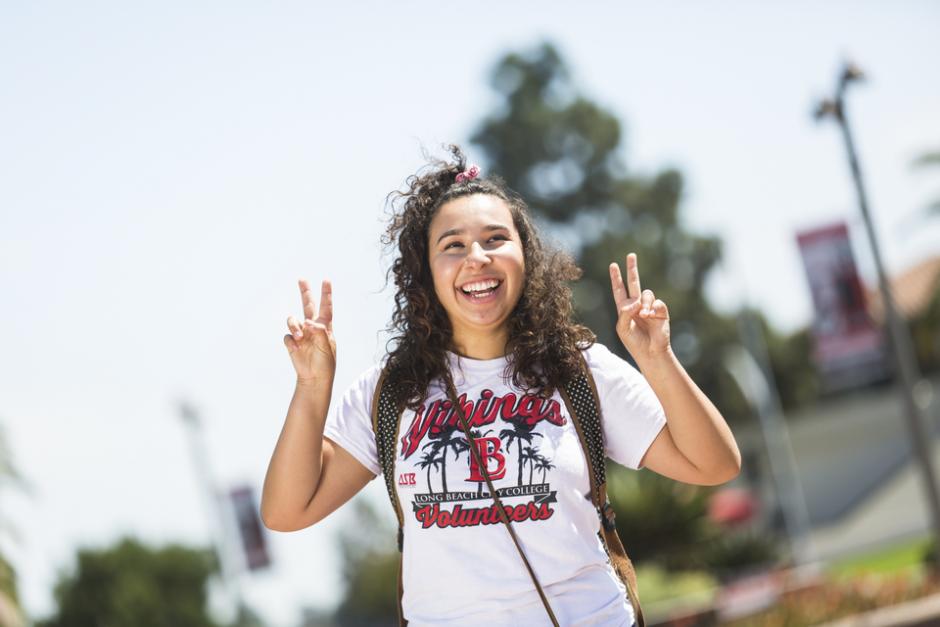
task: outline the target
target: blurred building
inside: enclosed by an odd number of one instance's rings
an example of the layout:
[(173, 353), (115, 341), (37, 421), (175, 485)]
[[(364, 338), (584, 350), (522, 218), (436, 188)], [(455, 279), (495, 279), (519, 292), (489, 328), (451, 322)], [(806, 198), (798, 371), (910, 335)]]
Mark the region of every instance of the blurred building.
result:
[[(940, 293), (940, 255), (927, 259), (891, 279), (891, 290), (899, 312), (904, 319), (913, 320), (924, 314), (931, 303)], [(881, 295), (876, 286), (866, 290), (867, 294), (868, 309), (873, 319), (880, 324), (884, 322), (884, 307)]]

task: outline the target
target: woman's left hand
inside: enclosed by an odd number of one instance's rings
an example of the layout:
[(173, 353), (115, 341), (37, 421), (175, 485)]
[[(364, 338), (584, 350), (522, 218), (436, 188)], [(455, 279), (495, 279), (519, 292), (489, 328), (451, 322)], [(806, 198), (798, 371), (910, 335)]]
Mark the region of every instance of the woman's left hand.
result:
[(630, 353), (638, 362), (644, 359), (667, 355), (670, 350), (670, 333), (668, 308), (662, 300), (656, 299), (654, 293), (649, 289), (641, 291), (641, 287), (637, 264), (637, 257), (635, 253), (629, 253), (626, 258), (627, 281), (625, 286), (618, 263), (611, 263), (609, 267), (613, 294), (618, 314), (616, 328), (619, 338)]

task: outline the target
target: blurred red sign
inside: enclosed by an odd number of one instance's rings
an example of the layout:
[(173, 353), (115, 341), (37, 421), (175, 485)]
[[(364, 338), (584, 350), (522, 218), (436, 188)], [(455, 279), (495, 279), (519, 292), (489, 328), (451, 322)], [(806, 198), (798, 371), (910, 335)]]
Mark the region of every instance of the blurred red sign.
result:
[(815, 311), (812, 327), (814, 343), (814, 359), (828, 389), (840, 389), (871, 382), (885, 376), (883, 336), (873, 323), (866, 306), (865, 293), (857, 269), (846, 223), (839, 223), (799, 233), (797, 237)]
[(259, 509), (256, 504), (252, 488), (248, 486), (244, 486), (231, 490), (230, 497), (246, 560), (249, 570), (256, 570), (270, 566), (270, 560), (260, 518)]
[(757, 513), (758, 505), (756, 498), (748, 490), (740, 488), (723, 488), (715, 492), (710, 498), (708, 510), (710, 519), (719, 524), (730, 526), (748, 522)]

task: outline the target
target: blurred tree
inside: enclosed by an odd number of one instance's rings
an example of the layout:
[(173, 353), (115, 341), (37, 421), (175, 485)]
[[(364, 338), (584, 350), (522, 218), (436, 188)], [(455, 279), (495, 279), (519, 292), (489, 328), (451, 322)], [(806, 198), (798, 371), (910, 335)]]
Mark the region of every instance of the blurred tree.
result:
[[(940, 151), (933, 151), (922, 154), (912, 162), (913, 167), (919, 169), (929, 167), (940, 167)], [(940, 198), (936, 198), (926, 207), (924, 213), (930, 215), (940, 216)]]
[(708, 519), (708, 501), (711, 489), (676, 482), (650, 472), (622, 472), (614, 464), (608, 464), (608, 493), (616, 514), (618, 531), (631, 559), (637, 562), (653, 561), (672, 570), (685, 570), (695, 563), (694, 552), (716, 537), (716, 529)]
[(654, 563), (670, 571), (706, 571), (725, 578), (747, 569), (776, 563), (780, 557), (780, 543), (769, 534), (757, 532), (752, 528), (729, 530), (713, 522), (708, 515), (709, 502), (715, 488), (688, 485), (648, 472), (624, 472), (609, 463), (608, 493), (615, 511), (618, 530), (625, 547), (632, 560), (638, 563)]
[(810, 327), (804, 327), (788, 335), (783, 335), (772, 329), (764, 316), (759, 312), (752, 312), (760, 322), (770, 358), (772, 375), (777, 388), (784, 412), (809, 403), (819, 398), (823, 392), (821, 382), (811, 358), (813, 347), (812, 331)]
[(364, 498), (357, 498), (352, 503), (353, 524), (345, 525), (340, 535), (340, 547), (343, 565), (344, 590), (342, 598), (334, 616), (337, 625), (363, 627), (392, 627), (398, 624), (397, 618), (398, 612), (397, 582), (399, 565), (399, 554), (395, 545), (396, 530)]
[(15, 570), (1, 553), (0, 556), (0, 624), (4, 627), (18, 627), (26, 624), (18, 597)]
[(118, 625), (132, 625), (136, 627), (213, 627), (217, 624), (208, 616), (206, 587), (208, 576), (217, 570), (212, 552), (173, 545), (158, 549), (152, 549), (131, 538), (125, 538), (108, 549), (83, 549), (78, 552), (76, 571), (59, 576), (54, 593), (58, 606), (55, 616), (37, 623), (37, 627), (86, 627)]
[[(24, 624), (23, 613), (18, 594), (18, 590), (15, 570), (0, 550), (0, 625), (17, 625)], [(16, 468), (14, 463), (11, 449), (7, 441), (4, 429), (0, 426), (0, 489), (6, 489), (9, 485), (28, 490), (28, 486)], [(16, 539), (17, 533), (12, 521), (0, 519), (0, 531), (8, 532)]]
[(934, 278), (933, 293), (923, 310), (908, 321), (915, 351), (921, 372), (925, 374), (930, 374), (940, 371), (940, 279)]

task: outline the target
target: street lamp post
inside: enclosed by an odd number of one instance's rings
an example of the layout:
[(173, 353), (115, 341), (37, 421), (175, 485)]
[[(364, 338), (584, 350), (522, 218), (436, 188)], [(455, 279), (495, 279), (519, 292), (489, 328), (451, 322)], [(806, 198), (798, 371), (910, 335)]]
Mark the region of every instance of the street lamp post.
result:
[(778, 391), (770, 365), (770, 359), (763, 331), (754, 313), (745, 308), (738, 316), (738, 327), (743, 346), (725, 353), (726, 366), (750, 402), (758, 417), (768, 454), (768, 461), (778, 503), (790, 544), (793, 561), (796, 566), (815, 566), (818, 561), (812, 537), (812, 529), (805, 496), (799, 475)]
[(244, 604), (239, 579), (239, 569), (236, 562), (234, 544), (228, 529), (225, 513), (216, 490), (208, 460), (207, 448), (204, 440), (200, 416), (192, 405), (184, 401), (179, 404), (179, 411), (187, 430), (188, 439), (199, 486), (206, 502), (207, 511), (210, 516), (210, 525), (211, 537), (220, 568), (222, 584), (229, 602), (225, 611), (231, 615), (225, 618), (235, 618), (243, 612)]
[[(846, 114), (844, 94), (848, 85), (865, 77), (860, 69), (852, 63), (846, 63), (840, 76), (834, 100), (824, 100), (818, 106), (814, 114), (817, 120), (832, 117), (838, 122), (842, 132), (861, 212), (873, 255), (893, 353), (900, 378), (900, 388), (913, 447), (920, 463), (935, 540), (940, 548), (940, 498), (931, 455), (931, 442), (913, 393), (914, 386), (920, 378), (908, 331), (901, 322), (888, 283), (869, 210), (860, 168)], [(940, 568), (940, 551), (934, 551), (935, 567)]]

